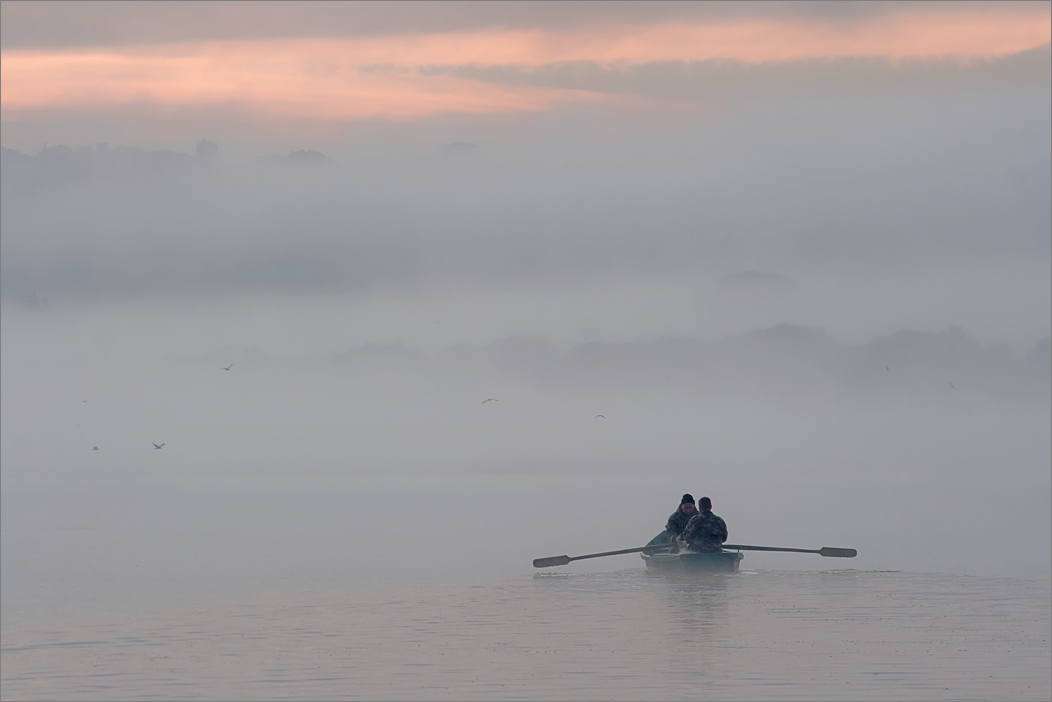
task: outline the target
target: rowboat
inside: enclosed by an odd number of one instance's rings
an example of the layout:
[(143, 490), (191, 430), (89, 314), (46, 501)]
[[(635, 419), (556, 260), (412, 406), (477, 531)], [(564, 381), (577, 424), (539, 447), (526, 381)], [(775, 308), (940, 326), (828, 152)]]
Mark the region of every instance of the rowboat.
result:
[(704, 552), (700, 553), (685, 551), (677, 553), (640, 553), (648, 570), (671, 572), (709, 572), (713, 573), (738, 572), (740, 563), (745, 556), (741, 552), (724, 550), (719, 552)]
[(655, 539), (646, 546), (584, 555), (572, 557), (565, 555), (540, 558), (533, 561), (534, 568), (544, 568), (562, 566), (578, 560), (636, 553), (640, 553), (648, 569), (653, 570), (699, 572), (738, 572), (743, 555), (739, 551), (746, 550), (772, 552), (811, 553), (825, 557), (844, 558), (854, 558), (858, 552), (852, 548), (823, 547), (819, 549), (808, 549), (732, 544), (723, 543), (723, 550), (718, 552), (694, 552), (686, 551), (668, 552), (675, 546), (665, 543), (655, 543), (659, 539)]

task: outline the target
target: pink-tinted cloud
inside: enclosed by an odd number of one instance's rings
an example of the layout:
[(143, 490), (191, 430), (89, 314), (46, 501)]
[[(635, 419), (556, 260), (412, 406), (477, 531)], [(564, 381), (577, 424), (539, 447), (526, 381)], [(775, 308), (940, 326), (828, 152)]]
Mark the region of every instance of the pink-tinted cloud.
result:
[(964, 60), (1017, 53), (1052, 41), (1050, 15), (1009, 8), (1002, 12), (956, 5), (944, 12), (926, 5), (922, 10), (890, 13), (847, 25), (828, 21), (735, 19), (713, 22), (600, 25), (569, 30), (499, 30), (314, 39), (274, 39), (198, 42), (58, 51), (14, 50), (2, 52), (0, 105), (6, 119), (21, 113), (59, 112), (67, 109), (104, 108), (143, 102), (167, 106), (236, 105), (273, 117), (337, 120), (368, 118), (413, 118), (445, 113), (510, 113), (544, 109), (561, 102), (611, 99), (588, 91), (483, 83), (452, 74), (419, 70), (433, 65), (516, 66), (528, 69), (558, 62), (588, 62), (616, 66), (662, 61), (700, 61), (723, 58), (752, 64), (856, 56), (888, 59), (957, 57)]

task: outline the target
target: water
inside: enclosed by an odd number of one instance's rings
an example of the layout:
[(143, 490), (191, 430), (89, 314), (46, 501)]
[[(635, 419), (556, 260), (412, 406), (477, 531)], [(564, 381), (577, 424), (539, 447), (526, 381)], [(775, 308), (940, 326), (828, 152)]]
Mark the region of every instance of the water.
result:
[[(0, 571), (0, 698), (15, 699), (1014, 699), (1049, 699), (1052, 583), (1048, 575), (1048, 479), (970, 480), (967, 492), (922, 476), (906, 481), (886, 474), (865, 484), (859, 476), (726, 476), (706, 481), (735, 542), (804, 547), (858, 547), (858, 559), (748, 552), (740, 574), (685, 577), (647, 572), (636, 554), (589, 560), (539, 573), (529, 565), (533, 558), (640, 546), (659, 529), (693, 475), (518, 476), (170, 477), (161, 471), (36, 483), (4, 469)], [(998, 510), (992, 523), (960, 507), (983, 502), (1018, 507)]]
[(162, 608), (119, 608), (4, 625), (2, 683), (4, 699), (687, 699), (1048, 699), (1050, 694), (1050, 582), (1048, 578), (1004, 578), (866, 571), (747, 571), (737, 574), (686, 577), (650, 573), (637, 565), (607, 572), (519, 575), (472, 583), (358, 588), (312, 595), (273, 591), (250, 598)]

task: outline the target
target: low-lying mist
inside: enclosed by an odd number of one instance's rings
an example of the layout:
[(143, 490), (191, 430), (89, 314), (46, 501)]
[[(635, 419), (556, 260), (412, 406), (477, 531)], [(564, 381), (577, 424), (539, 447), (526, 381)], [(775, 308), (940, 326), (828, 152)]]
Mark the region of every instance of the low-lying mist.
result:
[[(804, 547), (845, 546), (860, 549), (854, 561), (750, 554), (746, 566), (756, 568), (864, 568), (1043, 574), (1049, 571), (1050, 341), (1025, 349), (983, 344), (960, 328), (902, 332), (847, 344), (821, 329), (781, 325), (734, 335), (558, 344), (544, 337), (509, 336), (484, 343), (417, 345), (395, 342), (341, 346), (318, 320), (354, 325), (337, 300), (313, 300), (294, 319), (282, 305), (242, 302), (222, 314), (200, 308), (10, 307), (4, 311), (2, 413), (6, 579), (8, 591), (52, 607), (55, 597), (26, 589), (41, 581), (60, 591), (71, 568), (94, 597), (134, 601), (134, 578), (106, 563), (142, 563), (172, 598), (262, 587), (331, 588), (409, 579), (454, 580), (529, 570), (530, 558), (639, 546), (659, 531), (682, 491), (711, 495), (735, 542)], [(574, 571), (640, 566), (624, 557), (575, 564)], [(45, 538), (51, 559), (33, 556)]]
[[(143, 471), (142, 461), (158, 462), (178, 474), (601, 473), (725, 471), (863, 474), (870, 471), (962, 475), (987, 471), (1028, 472), (1046, 464), (1052, 354), (1048, 337), (1029, 350), (982, 344), (957, 326), (936, 333), (905, 330), (858, 344), (844, 344), (822, 329), (785, 324), (722, 338), (667, 337), (631, 342), (598, 341), (560, 345), (542, 336), (512, 336), (480, 344), (458, 343), (430, 349), (400, 342), (339, 346), (317, 320), (287, 318), (266, 304), (238, 306), (241, 321), (202, 312), (189, 318), (147, 307), (132, 311), (9, 308), (4, 315), (4, 480)], [(331, 301), (320, 318), (334, 325), (355, 324)], [(307, 351), (293, 343), (307, 337), (326, 340), (333, 348)], [(260, 327), (254, 344), (232, 343), (252, 337), (252, 317)], [(151, 447), (166, 441), (162, 454)]]

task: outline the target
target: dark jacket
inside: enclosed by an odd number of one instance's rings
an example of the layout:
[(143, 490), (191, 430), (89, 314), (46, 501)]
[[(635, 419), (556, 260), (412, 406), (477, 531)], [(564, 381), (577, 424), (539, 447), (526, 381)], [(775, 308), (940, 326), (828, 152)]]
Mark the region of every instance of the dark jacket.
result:
[(685, 528), (692, 517), (696, 516), (696, 513), (689, 514), (685, 514), (678, 508), (669, 518), (665, 528), (666, 532), (674, 539), (674, 538), (683, 534)]
[(693, 551), (708, 552), (720, 551), (723, 543), (728, 539), (728, 533), (725, 521), (710, 511), (702, 511), (691, 518), (684, 529), (683, 537)]

